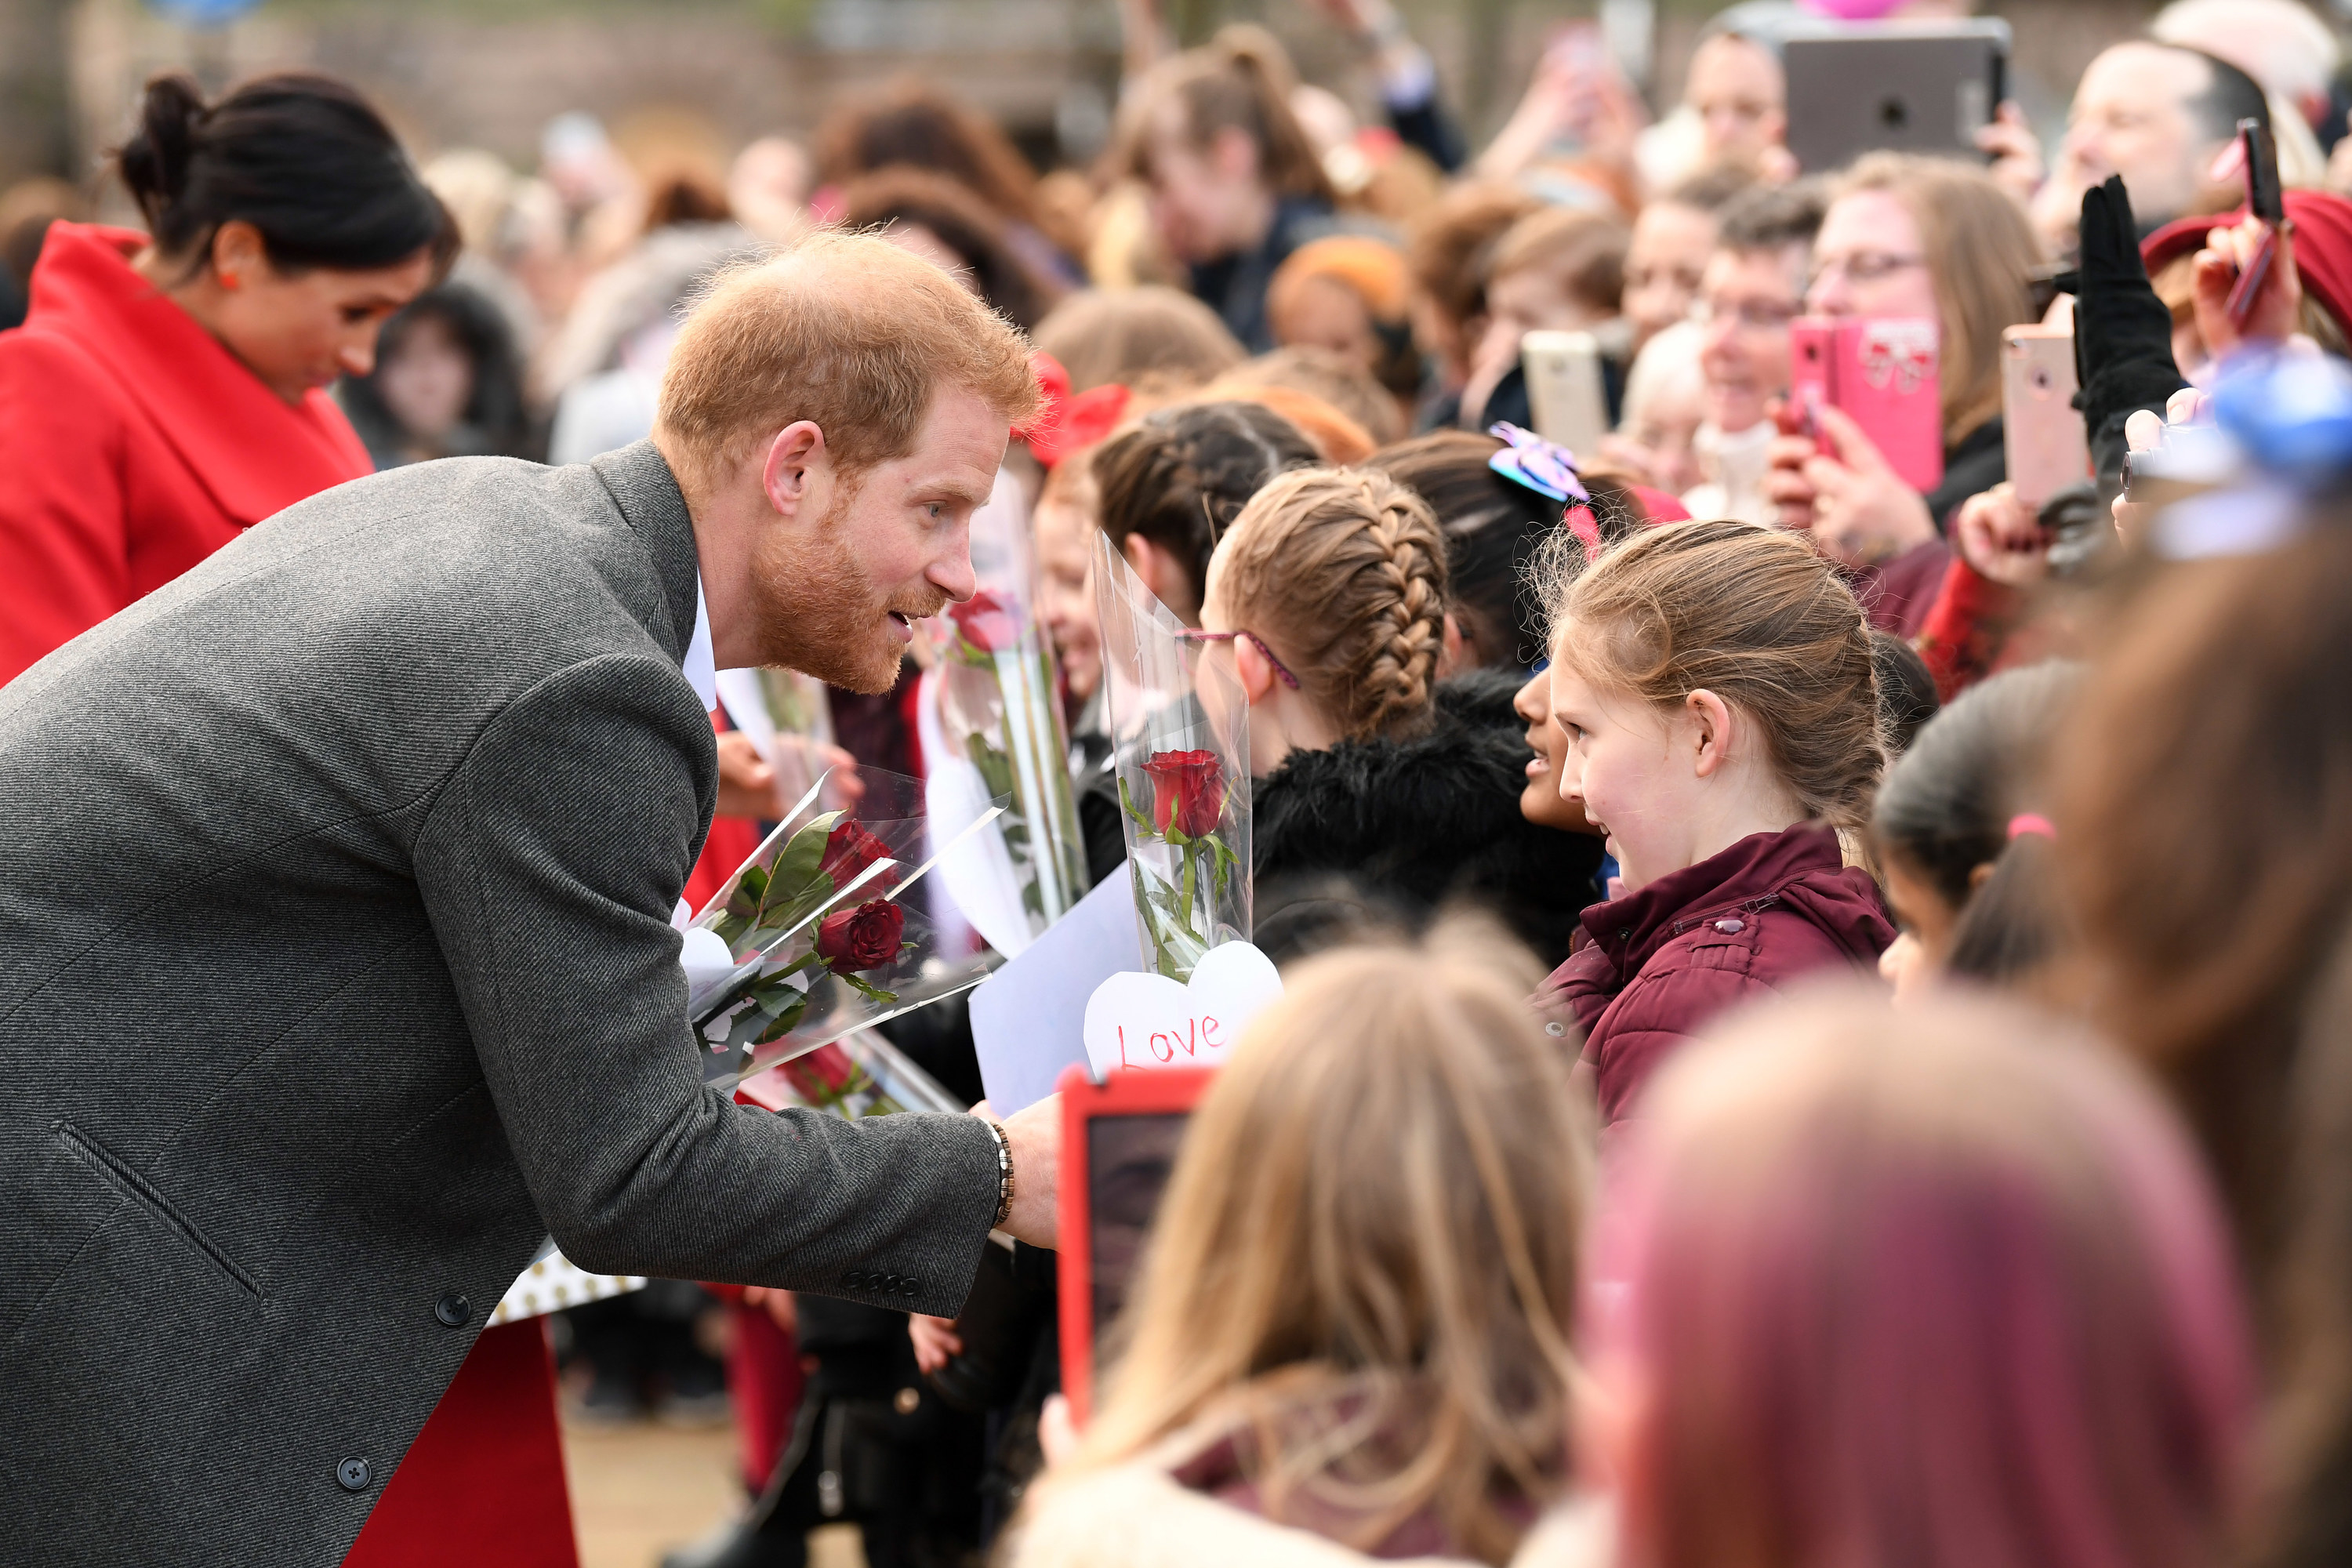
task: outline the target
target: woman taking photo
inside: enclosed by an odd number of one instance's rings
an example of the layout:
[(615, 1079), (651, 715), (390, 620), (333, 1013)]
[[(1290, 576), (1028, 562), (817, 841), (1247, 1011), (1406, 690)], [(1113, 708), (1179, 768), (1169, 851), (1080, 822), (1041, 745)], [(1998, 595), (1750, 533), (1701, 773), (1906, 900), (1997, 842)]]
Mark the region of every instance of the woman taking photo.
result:
[(52, 226), (33, 279), (27, 322), (0, 340), (0, 681), (195, 564), (252, 524), (315, 492), (373, 471), (367, 452), (324, 389), (340, 377), (369, 373), (381, 325), (443, 272), (457, 244), (455, 226), (374, 110), (344, 84), (308, 75), (260, 78), (209, 106), (187, 77), (172, 75), (149, 84), (138, 129), (117, 153), (116, 168), (146, 217), (149, 233), (62, 222)]
[(2029, 226), (2012, 200), (1983, 172), (1949, 160), (1877, 153), (1860, 159), (1840, 183), (1814, 244), (1806, 309), (1811, 315), (1838, 318), (1924, 318), (1938, 323), (1944, 476), (1935, 489), (1922, 495), (1905, 484), (1859, 426), (1836, 408), (1822, 411), (1822, 438), (1785, 435), (1773, 443), (1766, 488), (1784, 526), (1810, 530), (1826, 552), (1863, 574), (1857, 589), (1876, 625), (1910, 636), (1929, 606), (1949, 558), (1941, 532), (1960, 503), (2004, 479), (2000, 349), (2002, 328), (2035, 320), (2029, 274), (2041, 258)]

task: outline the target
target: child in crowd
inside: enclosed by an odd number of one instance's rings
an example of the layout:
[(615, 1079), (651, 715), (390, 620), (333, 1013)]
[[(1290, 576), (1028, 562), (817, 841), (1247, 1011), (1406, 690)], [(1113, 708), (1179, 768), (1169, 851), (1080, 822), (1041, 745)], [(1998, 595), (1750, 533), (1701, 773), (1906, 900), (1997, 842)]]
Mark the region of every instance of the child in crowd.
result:
[(1632, 227), (1624, 267), (1622, 309), (1633, 334), (1632, 347), (1637, 353), (1657, 334), (1687, 318), (1717, 237), (1717, 213), (1756, 182), (1752, 172), (1736, 164), (1713, 167), (1685, 179), (1643, 206)]
[(1380, 943), (1321, 956), (1294, 970), (1284, 996), (1254, 1022), (1192, 1118), (1128, 1311), (1112, 1336), (1124, 1345), (1077, 1450), (1033, 1487), (1009, 1556), (1013, 1568), (1230, 1561), (1236, 1543), (1268, 1541), (1252, 1514), (1385, 1557), (1442, 1552), (1501, 1564), (1567, 1479), (1569, 1345), (1584, 1185), (1578, 1121), (1561, 1055), (1528, 1016), (1507, 941), (1486, 929), (1444, 927), (1426, 944)]
[(1695, 492), (1704, 478), (1698, 457), (1698, 435), (1708, 416), (1708, 386), (1703, 361), (1706, 331), (1696, 322), (1683, 320), (1653, 336), (1634, 359), (1627, 377), (1620, 429), (1601, 439), (1600, 455), (1641, 477), (1647, 483), (1677, 497)]
[(1569, 741), (1558, 788), (1581, 806), (1620, 865), (1626, 895), (1585, 910), (1578, 947), (1538, 995), (1557, 1034), (1580, 1027), (1604, 1118), (1622, 1121), (1655, 1065), (1719, 1011), (1817, 971), (1872, 965), (1895, 936), (1869, 874), (1844, 862), (1839, 832), (1863, 826), (1885, 758), (1867, 623), (1836, 571), (1803, 538), (1736, 521), (1687, 521), (1638, 531), (1557, 591), (1549, 714)]
[[(1483, 668), (1521, 672), (1543, 659), (1546, 611), (1531, 570), (1543, 547), (1560, 529), (1564, 502), (1493, 468), (1491, 461), (1506, 444), (1491, 435), (1456, 430), (1433, 431), (1373, 453), (1360, 467), (1387, 474), (1414, 490), (1433, 510), (1444, 532), (1451, 607), (1459, 640), (1447, 668)], [(1613, 539), (1645, 521), (1644, 499), (1613, 479), (1597, 472), (1579, 476), (1592, 499), (1589, 508), (1600, 536)]]
[(1509, 704), (1514, 679), (1486, 674), (1440, 684), (1438, 670), (1448, 636), (1446, 542), (1425, 504), (1411, 490), (1381, 474), (1311, 469), (1280, 477), (1258, 494), (1227, 532), (1212, 563), (1202, 626), (1223, 641), (1211, 655), (1233, 671), (1249, 704), (1256, 941), (1279, 961), (1370, 922), (1426, 920), (1450, 897), (1483, 903), (1551, 962), (1564, 956), (1579, 913), (1593, 896), (1598, 842), (1528, 822), (1516, 808), (1526, 761)]
[(1318, 453), (1294, 424), (1258, 403), (1225, 400), (1160, 409), (1097, 448), (1093, 460), (1103, 530), (1154, 595), (1186, 625), (1197, 625), (1211, 551), (1253, 494), (1279, 473), (1318, 462)]
[(2105, 1048), (1990, 999), (1941, 997), (1915, 1009), (1856, 996), (1779, 1011), (1678, 1060), (1655, 1084), (1602, 1243), (1601, 1277), (1624, 1281), (1614, 1300), (1597, 1295), (1586, 1352), (1608, 1411), (1624, 1562), (1666, 1568), (1820, 1564), (2191, 1568), (2230, 1561), (2253, 1425), (2255, 1381), (2230, 1241), (2195, 1153), (2156, 1095)]
[(1881, 959), (1881, 971), (1905, 997), (1938, 972), (1997, 982), (2026, 978), (2053, 957), (2056, 911), (2049, 879), (2053, 829), (2046, 816), (2033, 810), (2044, 753), (2080, 680), (2079, 666), (2057, 660), (1998, 675), (1962, 694), (1923, 729), (1913, 749), (1892, 766), (1874, 806), (1873, 835), (1888, 901), (1903, 932)]
[[(1486, 268), (1484, 294), (1487, 315), (1463, 400), (1462, 424), (1481, 428), (1494, 417), (1531, 426), (1533, 421), (1518, 414), (1525, 399), (1523, 386), (1512, 380), (1519, 369), (1522, 340), (1528, 331), (1591, 330), (1613, 324), (1619, 316), (1627, 240), (1627, 228), (1612, 216), (1562, 207), (1546, 207), (1519, 220), (1496, 244)], [(1623, 343), (1611, 344), (1615, 362), (1612, 374), (1622, 378)]]
[(1279, 44), (1261, 28), (1244, 25), (1222, 28), (1209, 45), (1166, 58), (1131, 89), (1128, 139), (1118, 156), (1149, 188), (1152, 222), (1167, 252), (1188, 268), (1192, 289), (1252, 353), (1276, 347), (1265, 295), (1276, 269), (1301, 245), (1335, 231), (1334, 192), (1313, 145), (1288, 105), (1286, 92), (1295, 79)]

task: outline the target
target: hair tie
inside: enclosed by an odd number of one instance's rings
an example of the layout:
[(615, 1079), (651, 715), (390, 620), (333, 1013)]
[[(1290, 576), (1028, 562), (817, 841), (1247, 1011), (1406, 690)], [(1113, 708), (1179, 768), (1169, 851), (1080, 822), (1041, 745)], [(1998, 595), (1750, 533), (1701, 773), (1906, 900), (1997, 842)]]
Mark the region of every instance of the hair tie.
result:
[(1597, 522), (1590, 507), (1579, 502), (1567, 508), (1562, 520), (1563, 524), (1579, 542), (1588, 561), (1597, 558), (1602, 548), (1602, 542)]
[(2008, 824), (2007, 837), (2012, 843), (2021, 837), (2034, 836), (2055, 841), (2058, 836), (2054, 824), (2047, 816), (2035, 813), (2023, 813), (2013, 816)]

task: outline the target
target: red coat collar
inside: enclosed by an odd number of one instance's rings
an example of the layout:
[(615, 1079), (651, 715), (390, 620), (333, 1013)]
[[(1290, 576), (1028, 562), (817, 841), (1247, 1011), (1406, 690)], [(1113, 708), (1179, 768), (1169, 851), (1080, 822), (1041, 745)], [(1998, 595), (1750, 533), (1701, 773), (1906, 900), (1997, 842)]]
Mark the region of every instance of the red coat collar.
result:
[[(1666, 875), (1620, 899), (1589, 906), (1580, 916), (1587, 939), (1602, 949), (1626, 978), (1633, 974), (1664, 945), (1696, 921), (1758, 900), (1775, 900), (1801, 878), (1838, 873), (1843, 865), (1836, 831), (1827, 826), (1801, 824), (1779, 832), (1749, 835), (1705, 860)], [(1874, 898), (1867, 912), (1875, 917)]]
[(60, 222), (49, 227), (31, 284), (26, 331), (46, 331), (75, 342), (114, 379), (127, 399), (147, 413), (226, 515), (248, 525), (325, 489), (373, 471), (365, 448), (330, 396), (314, 388), (299, 406), (287, 405), (217, 341), (127, 263), (148, 239), (135, 231)]

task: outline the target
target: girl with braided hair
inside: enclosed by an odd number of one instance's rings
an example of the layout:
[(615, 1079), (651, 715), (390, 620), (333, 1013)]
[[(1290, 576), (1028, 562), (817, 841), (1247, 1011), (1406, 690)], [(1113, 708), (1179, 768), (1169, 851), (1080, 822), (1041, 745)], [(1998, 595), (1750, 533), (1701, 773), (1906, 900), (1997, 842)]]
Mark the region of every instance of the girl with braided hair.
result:
[(1202, 620), (1246, 695), (1252, 770), (1256, 942), (1280, 960), (1373, 922), (1416, 924), (1457, 896), (1492, 907), (1538, 952), (1556, 963), (1591, 890), (1601, 850), (1593, 838), (1528, 824), (1518, 810), (1526, 752), (1507, 698), (1438, 679), (1454, 631), (1447, 607), (1446, 540), (1425, 502), (1407, 486), (1375, 471), (1307, 468), (1280, 476), (1259, 491), (1223, 533), (1211, 563)]

